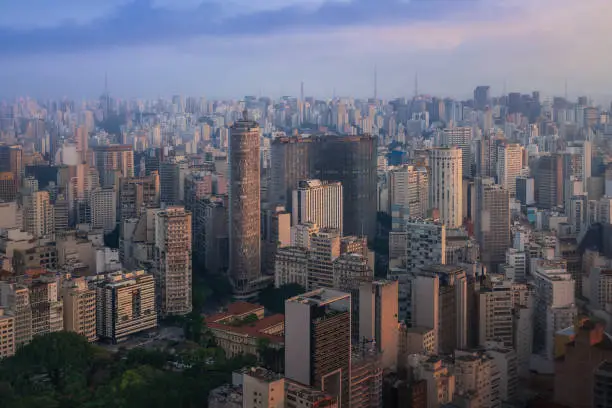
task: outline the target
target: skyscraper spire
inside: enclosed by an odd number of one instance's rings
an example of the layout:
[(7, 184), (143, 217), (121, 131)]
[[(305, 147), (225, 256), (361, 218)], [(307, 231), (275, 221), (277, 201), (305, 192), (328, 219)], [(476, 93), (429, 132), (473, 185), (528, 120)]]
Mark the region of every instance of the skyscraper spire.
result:
[(377, 67), (375, 64), (374, 71), (374, 98), (375, 102), (378, 98), (377, 97)]
[(414, 98), (417, 98), (419, 94), (418, 83), (418, 72), (415, 72), (414, 87)]

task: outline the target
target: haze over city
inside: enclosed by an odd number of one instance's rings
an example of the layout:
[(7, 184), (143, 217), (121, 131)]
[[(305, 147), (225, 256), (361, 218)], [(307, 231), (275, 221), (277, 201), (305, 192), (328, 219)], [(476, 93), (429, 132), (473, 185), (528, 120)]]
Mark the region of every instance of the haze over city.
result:
[(481, 83), (491, 84), (493, 93), (539, 89), (544, 94), (563, 94), (566, 80), (569, 96), (588, 95), (596, 101), (606, 102), (608, 92), (600, 86), (606, 83), (612, 57), (606, 52), (612, 45), (607, 19), (612, 11), (612, 3), (605, 0), (365, 0), (259, 0), (255, 1), (187, 0), (109, 0), (104, 2), (23, 0), (3, 4), (0, 18), (0, 97), (14, 96), (91, 98), (98, 96), (103, 90), (105, 72), (109, 78), (109, 88), (116, 97), (125, 98), (180, 94), (204, 94), (212, 98), (238, 98), (246, 94), (278, 96), (298, 94), (300, 81), (305, 81), (306, 94), (328, 97), (335, 95), (363, 97), (372, 96), (374, 68), (378, 68), (378, 95), (387, 98), (414, 94), (414, 75), (419, 75), (419, 87), (424, 93), (462, 98), (469, 96), (473, 87)]

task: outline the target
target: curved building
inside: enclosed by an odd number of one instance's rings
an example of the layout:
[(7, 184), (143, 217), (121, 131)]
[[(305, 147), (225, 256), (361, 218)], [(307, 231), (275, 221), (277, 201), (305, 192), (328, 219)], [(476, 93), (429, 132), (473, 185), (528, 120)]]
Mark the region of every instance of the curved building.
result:
[(230, 249), (229, 272), (229, 277), (236, 295), (247, 297), (258, 289), (258, 284), (261, 280), (260, 246), (261, 242), (260, 179), (260, 133), (258, 124), (247, 119), (246, 114), (244, 119), (236, 122), (230, 129), (229, 152), (230, 181), (229, 198), (229, 245)]

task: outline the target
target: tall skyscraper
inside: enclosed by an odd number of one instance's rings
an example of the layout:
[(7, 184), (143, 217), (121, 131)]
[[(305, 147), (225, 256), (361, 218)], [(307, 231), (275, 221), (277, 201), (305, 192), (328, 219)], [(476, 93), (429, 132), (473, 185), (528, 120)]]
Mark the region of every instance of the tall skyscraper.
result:
[(133, 150), (131, 145), (108, 145), (104, 146), (98, 146), (94, 147), (94, 152), (95, 166), (99, 173), (101, 187), (110, 187), (118, 185), (119, 177), (134, 177), (134, 163)]
[(339, 398), (340, 402), (339, 406), (345, 408), (349, 407), (351, 368), (351, 295), (330, 289), (319, 289), (288, 299), (285, 303), (285, 374), (286, 378), (311, 386)]
[(359, 340), (375, 341), (376, 348), (382, 353), (382, 366), (386, 369), (395, 369), (397, 365), (398, 339), (398, 282), (394, 281), (376, 281), (361, 284), (359, 291)]
[(248, 120), (245, 112), (245, 117), (234, 124), (231, 128), (229, 148), (230, 176), (229, 200), (230, 204), (229, 213), (230, 257), (229, 276), (236, 295), (240, 297), (249, 296), (257, 289), (257, 285), (261, 278), (261, 237), (260, 182), (260, 133), (258, 123)]
[(299, 182), (298, 189), (293, 192), (292, 224), (295, 225), (307, 223), (314, 223), (321, 228), (329, 228), (338, 230), (342, 235), (343, 227), (343, 189), (341, 183), (337, 182), (324, 182), (312, 179)]
[(177, 206), (168, 208), (157, 212), (155, 218), (155, 248), (156, 282), (159, 288), (158, 293), (161, 300), (160, 309), (163, 316), (174, 315), (184, 315), (192, 311), (192, 253), (191, 214), (182, 207)]
[(50, 200), (49, 192), (45, 191), (35, 191), (28, 194), (23, 197), (24, 203), (24, 215), (23, 219), (24, 223), (24, 230), (37, 238), (45, 237), (51, 235), (54, 231), (54, 210)]
[(313, 178), (333, 182), (341, 182), (343, 189), (343, 199), (344, 235), (367, 235), (369, 241), (374, 240), (376, 233), (377, 190), (377, 138), (368, 135), (356, 136), (340, 136), (326, 135), (307, 138), (276, 138), (272, 145), (271, 203), (293, 208), (291, 193), (297, 188), (299, 181)]
[(449, 148), (435, 148), (430, 151), (430, 162), (431, 170), (429, 202), (430, 208), (438, 209), (440, 214), (440, 220), (449, 228), (457, 228), (461, 226), (463, 222), (463, 186), (462, 181), (463, 177), (462, 150), (457, 147), (451, 147)]
[(535, 173), (535, 190), (538, 207), (545, 209), (550, 209), (563, 205), (564, 192), (563, 167), (563, 155), (555, 154), (541, 156), (537, 161)]
[(509, 196), (507, 191), (499, 185), (495, 184), (492, 178), (477, 178), (477, 205), (475, 228), (476, 237), (480, 246), (481, 258), (484, 263), (495, 271), (498, 266), (504, 264), (506, 251), (511, 245)]
[(158, 173), (155, 171), (148, 176), (128, 178), (122, 178), (120, 182), (119, 195), (120, 221), (122, 222), (130, 218), (139, 218), (145, 208), (158, 208), (160, 205), (160, 182)]
[(472, 175), (472, 162), (471, 145), (473, 129), (470, 127), (455, 127), (443, 129), (440, 146), (453, 147), (459, 147), (462, 152), (462, 172), (463, 177), (468, 177)]
[(498, 147), (497, 170), (498, 183), (507, 190), (510, 197), (512, 198), (516, 197), (517, 177), (519, 177), (521, 172), (522, 166), (523, 148), (518, 144), (504, 144)]
[(489, 104), (490, 98), (490, 86), (477, 86), (474, 91), (474, 97), (475, 107), (480, 110), (484, 110), (485, 107)]
[(91, 217), (91, 224), (94, 229), (103, 229), (105, 234), (107, 234), (113, 231), (117, 225), (117, 191), (111, 187), (109, 188), (98, 188), (92, 191), (90, 199)]
[(393, 230), (403, 230), (406, 221), (410, 218), (426, 218), (429, 207), (429, 176), (426, 168), (409, 165), (405, 165), (389, 172), (389, 209), (392, 216), (392, 226)]

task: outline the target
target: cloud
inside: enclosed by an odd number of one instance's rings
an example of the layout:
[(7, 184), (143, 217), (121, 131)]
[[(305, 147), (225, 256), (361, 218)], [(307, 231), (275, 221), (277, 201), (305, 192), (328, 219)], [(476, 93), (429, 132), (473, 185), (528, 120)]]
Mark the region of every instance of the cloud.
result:
[[(497, 95), (507, 82), (509, 91), (541, 90), (543, 94), (561, 92), (567, 78), (571, 95), (600, 93), (609, 75), (606, 70), (612, 63), (612, 56), (605, 52), (612, 44), (607, 18), (612, 12), (610, 0), (584, 0), (578, 3), (569, 0), (413, 0), (409, 3), (398, 0), (369, 0), (337, 1), (301, 0), (258, 2), (253, 6), (241, 8), (245, 0), (179, 0), (130, 1), (121, 4), (117, 3), (112, 10), (89, 21), (44, 28), (0, 31), (0, 83), (4, 84), (1, 96), (30, 95), (52, 97), (64, 95), (80, 97), (98, 95), (102, 90), (104, 73), (108, 72), (112, 95), (123, 97), (179, 94), (237, 98), (246, 94), (297, 95), (300, 81), (305, 81), (307, 94), (322, 96), (340, 95), (369, 96), (373, 93), (373, 67), (378, 66), (378, 95), (389, 97), (412, 95), (415, 71), (419, 74), (420, 90), (436, 95), (467, 97), (475, 85), (490, 84)], [(7, 31), (14, 40), (11, 45), (4, 35)]]
[[(30, 3), (38, 3), (39, 12), (33, 14), (32, 18), (42, 18), (41, 14), (53, 10), (48, 18), (52, 25), (17, 29), (6, 25), (6, 19), (14, 22), (14, 18), (4, 18), (5, 25), (0, 24), (0, 54), (11, 55), (45, 52), (73, 52), (109, 47), (157, 43), (168, 43), (186, 40), (199, 36), (216, 37), (266, 35), (299, 29), (310, 30), (349, 26), (402, 24), (421, 21), (439, 21), (460, 12), (477, 10), (481, 0), (336, 0), (332, 1), (312, 0), (293, 0), (287, 1), (273, 0), (254, 2), (243, 0), (183, 0), (171, 2), (167, 0), (112, 0), (104, 7), (98, 6), (83, 10), (72, 0), (62, 0), (58, 3), (48, 1), (45, 7), (40, 0), (25, 0), (23, 5), (9, 6), (9, 15), (15, 15)], [(64, 17), (56, 15), (62, 10), (66, 11)]]

